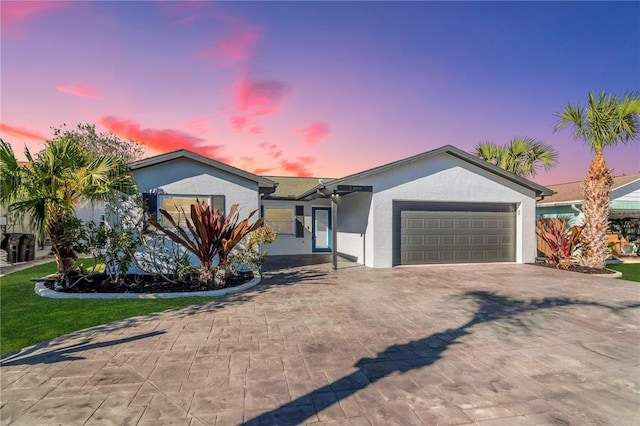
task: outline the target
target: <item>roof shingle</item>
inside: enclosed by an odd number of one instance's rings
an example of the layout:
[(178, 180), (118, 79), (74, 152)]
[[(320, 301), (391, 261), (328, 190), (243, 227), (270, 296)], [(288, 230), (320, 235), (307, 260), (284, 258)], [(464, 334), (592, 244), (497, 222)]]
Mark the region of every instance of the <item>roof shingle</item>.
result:
[[(545, 197), (543, 202), (538, 204), (541, 205), (574, 201), (581, 204), (583, 197), (583, 181), (577, 181), (579, 182), (574, 182), (551, 185), (547, 185), (548, 188), (556, 192), (556, 194)], [(616, 189), (640, 178), (640, 173), (638, 174), (614, 177), (614, 183), (611, 189)]]

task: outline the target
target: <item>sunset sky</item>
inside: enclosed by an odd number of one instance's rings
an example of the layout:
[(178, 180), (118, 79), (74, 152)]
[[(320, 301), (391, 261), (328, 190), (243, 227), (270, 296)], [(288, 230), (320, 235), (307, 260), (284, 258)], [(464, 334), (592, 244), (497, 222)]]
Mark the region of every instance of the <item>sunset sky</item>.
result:
[[(51, 127), (93, 122), (99, 130), (144, 142), (149, 155), (185, 148), (258, 174), (339, 177), (450, 144), (467, 151), (483, 140), (505, 143), (514, 136), (528, 136), (556, 146), (560, 154), (560, 165), (548, 172), (542, 171), (532, 180), (544, 184), (583, 180), (592, 154), (586, 145), (573, 141), (569, 130), (554, 133), (555, 115), (567, 103), (585, 103), (590, 90), (621, 95), (640, 88), (640, 2), (632, 2), (272, 2), (190, 2), (136, 1), (21, 2), (1, 1), (0, 135), (21, 157), (24, 145), (37, 152), (52, 135)], [(640, 172), (640, 144), (612, 148), (604, 153), (616, 175)]]

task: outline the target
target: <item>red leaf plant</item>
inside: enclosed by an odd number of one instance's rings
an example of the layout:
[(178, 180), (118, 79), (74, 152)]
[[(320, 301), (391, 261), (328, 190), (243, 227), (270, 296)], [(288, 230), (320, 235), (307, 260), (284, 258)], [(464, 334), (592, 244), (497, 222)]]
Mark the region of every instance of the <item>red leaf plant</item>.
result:
[(572, 265), (572, 258), (575, 257), (579, 249), (583, 248), (580, 238), (582, 231), (582, 227), (578, 226), (568, 227), (568, 218), (551, 218), (547, 219), (542, 216), (536, 221), (536, 233), (547, 246), (539, 244), (538, 249), (545, 254), (548, 262), (553, 263), (563, 269), (569, 269)]
[[(179, 225), (171, 215), (165, 209), (158, 209), (164, 218), (170, 223), (172, 228), (166, 227), (157, 222), (151, 222), (153, 226), (166, 235), (174, 242), (181, 245), (198, 258), (200, 264), (198, 268), (199, 280), (204, 284), (209, 284), (214, 280), (216, 286), (224, 286), (226, 279), (226, 269), (229, 254), (242, 238), (263, 225), (264, 218), (260, 218), (250, 225), (249, 220), (256, 214), (257, 210), (252, 211), (247, 218), (239, 221), (238, 204), (234, 204), (226, 217), (217, 209), (212, 210), (206, 202), (197, 200), (197, 204), (192, 204), (190, 208), (190, 220), (185, 220), (187, 229)], [(217, 270), (223, 273), (215, 274), (212, 267), (216, 256), (220, 257)], [(186, 215), (182, 209), (182, 215)]]

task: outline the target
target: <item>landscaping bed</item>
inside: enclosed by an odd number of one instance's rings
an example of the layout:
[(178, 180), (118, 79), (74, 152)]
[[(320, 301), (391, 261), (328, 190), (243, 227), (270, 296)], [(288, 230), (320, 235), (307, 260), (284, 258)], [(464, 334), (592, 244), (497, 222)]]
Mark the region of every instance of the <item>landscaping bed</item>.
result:
[[(616, 272), (606, 268), (601, 269), (588, 267), (580, 265), (573, 265), (568, 269), (565, 270), (569, 271), (576, 272), (580, 273), (598, 275), (615, 274)], [(533, 265), (557, 269), (562, 269), (557, 264), (544, 262), (537, 262)]]
[[(195, 278), (183, 281), (169, 282), (161, 280), (159, 277), (151, 275), (128, 275), (119, 283), (114, 283), (107, 274), (101, 273), (90, 274), (86, 276), (76, 275), (71, 275), (70, 282), (75, 283), (69, 288), (58, 288), (57, 291), (68, 293), (163, 293), (190, 292), (216, 290), (235, 287), (250, 281), (254, 278), (254, 272), (249, 271), (227, 276), (226, 285), (222, 287), (205, 286)], [(33, 280), (34, 281), (43, 282), (46, 287), (52, 290), (56, 290), (55, 286), (58, 279), (57, 275)]]

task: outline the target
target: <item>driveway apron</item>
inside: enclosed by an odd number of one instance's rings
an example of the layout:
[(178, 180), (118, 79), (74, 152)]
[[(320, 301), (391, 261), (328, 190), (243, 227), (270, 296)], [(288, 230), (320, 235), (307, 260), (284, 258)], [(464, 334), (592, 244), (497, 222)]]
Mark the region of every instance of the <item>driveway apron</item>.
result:
[(636, 283), (520, 264), (458, 265), (372, 269), (342, 261), (336, 272), (327, 263), (287, 266), (281, 262), (265, 274), (263, 282), (249, 292), (185, 308), (120, 321), (70, 334), (2, 358), (0, 422), (7, 425), (70, 424), (290, 425), (295, 424), (375, 425), (450, 424), (512, 425), (570, 424), (635, 425), (640, 421), (640, 286)]

